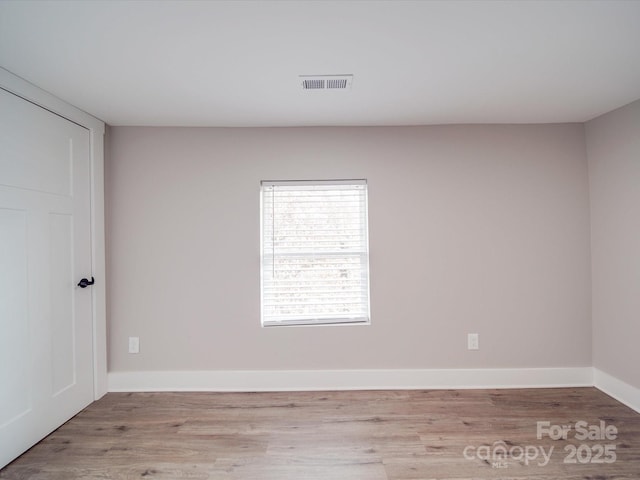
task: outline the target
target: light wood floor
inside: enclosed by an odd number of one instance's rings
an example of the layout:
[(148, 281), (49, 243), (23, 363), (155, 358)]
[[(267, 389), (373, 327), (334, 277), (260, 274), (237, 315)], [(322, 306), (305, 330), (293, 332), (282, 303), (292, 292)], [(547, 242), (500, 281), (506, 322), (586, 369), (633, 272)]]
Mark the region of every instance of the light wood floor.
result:
[[(213, 479), (300, 480), (535, 479), (568, 479), (573, 480), (640, 479), (640, 415), (593, 388), (497, 390), (312, 392), (284, 393), (111, 393), (86, 409), (0, 472), (1, 479)], [(581, 419), (590, 425), (611, 424), (619, 430), (616, 440), (577, 441), (571, 431), (566, 440), (537, 439), (537, 421), (573, 426)], [(564, 463), (570, 444), (580, 447), (582, 461), (597, 453), (598, 445), (614, 444), (617, 460), (612, 463)], [(499, 460), (478, 458), (477, 447), (499, 451), (494, 442), (503, 442), (512, 455)], [(542, 456), (526, 461), (520, 453), (528, 450), (530, 457), (541, 448), (555, 447), (547, 466), (541, 466)]]

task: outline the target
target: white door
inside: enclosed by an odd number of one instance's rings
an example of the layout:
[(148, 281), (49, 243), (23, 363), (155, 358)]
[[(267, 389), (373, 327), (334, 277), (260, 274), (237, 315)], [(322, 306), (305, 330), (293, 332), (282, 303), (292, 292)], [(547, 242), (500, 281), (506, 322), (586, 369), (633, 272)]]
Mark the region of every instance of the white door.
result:
[(80, 288), (76, 285), (84, 277), (91, 279), (90, 188), (90, 136), (88, 130), (10, 93), (0, 88), (0, 467), (5, 465), (93, 401), (92, 288)]

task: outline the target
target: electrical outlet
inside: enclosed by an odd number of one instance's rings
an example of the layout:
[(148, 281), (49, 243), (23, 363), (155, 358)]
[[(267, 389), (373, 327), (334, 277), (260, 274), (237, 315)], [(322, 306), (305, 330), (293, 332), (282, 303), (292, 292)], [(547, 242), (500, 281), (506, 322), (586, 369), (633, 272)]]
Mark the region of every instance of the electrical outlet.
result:
[(133, 354), (138, 354), (139, 352), (139, 337), (129, 337), (128, 342), (128, 353)]
[(475, 333), (469, 333), (468, 336), (468, 349), (471, 350), (478, 350), (479, 348), (479, 334)]

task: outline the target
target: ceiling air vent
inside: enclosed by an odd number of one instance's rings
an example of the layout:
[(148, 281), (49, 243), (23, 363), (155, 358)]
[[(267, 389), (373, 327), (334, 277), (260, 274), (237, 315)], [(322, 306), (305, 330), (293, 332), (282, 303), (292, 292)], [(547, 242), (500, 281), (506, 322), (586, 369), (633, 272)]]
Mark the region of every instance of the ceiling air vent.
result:
[(351, 88), (353, 78), (353, 74), (347, 74), (343, 75), (300, 75), (303, 90), (346, 90)]

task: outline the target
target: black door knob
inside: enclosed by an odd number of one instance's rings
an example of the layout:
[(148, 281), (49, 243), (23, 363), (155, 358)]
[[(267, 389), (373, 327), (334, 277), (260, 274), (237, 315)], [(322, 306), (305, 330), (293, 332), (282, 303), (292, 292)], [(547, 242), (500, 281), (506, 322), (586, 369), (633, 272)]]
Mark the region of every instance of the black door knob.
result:
[(95, 282), (94, 277), (92, 276), (90, 281), (86, 278), (82, 278), (78, 285), (81, 288), (85, 288), (94, 284)]

